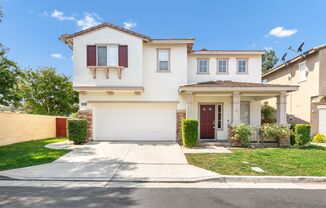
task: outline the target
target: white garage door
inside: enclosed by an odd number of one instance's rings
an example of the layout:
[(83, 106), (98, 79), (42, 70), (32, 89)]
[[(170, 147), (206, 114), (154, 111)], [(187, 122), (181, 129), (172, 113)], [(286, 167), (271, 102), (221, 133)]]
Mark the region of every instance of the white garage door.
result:
[(320, 109), (319, 110), (319, 133), (325, 134), (326, 136), (326, 109), (324, 108)]
[(176, 104), (139, 104), (131, 103), (127, 104), (123, 103), (117, 104), (95, 104), (93, 110), (93, 134), (94, 140), (143, 140), (154, 141), (163, 140), (174, 141), (176, 136)]

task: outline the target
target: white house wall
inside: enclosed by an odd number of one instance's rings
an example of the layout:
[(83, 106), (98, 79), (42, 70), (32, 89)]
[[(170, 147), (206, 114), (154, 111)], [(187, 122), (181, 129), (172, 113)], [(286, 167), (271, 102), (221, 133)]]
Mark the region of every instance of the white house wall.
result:
[[(228, 80), (242, 82), (246, 82), (261, 83), (261, 55), (245, 55), (247, 56), (241, 55), (202, 55), (188, 54), (188, 82), (191, 83), (202, 82), (216, 80)], [(197, 74), (197, 58), (209, 58), (209, 74)], [(248, 73), (244, 74), (236, 74), (237, 60), (239, 58), (244, 58), (248, 59)], [(228, 74), (217, 74), (217, 58), (224, 58), (228, 59)]]
[[(104, 28), (99, 30), (94, 31), (87, 34), (81, 35), (74, 38), (73, 53), (74, 64), (73, 67), (73, 82), (74, 86), (85, 86), (83, 85), (92, 86), (143, 86), (143, 40), (139, 38), (123, 32), (114, 29), (108, 28)], [(91, 71), (87, 68), (86, 59), (87, 61), (86, 51), (87, 45), (93, 45), (95, 44), (113, 44), (128, 45), (128, 68), (124, 69), (122, 73), (122, 79), (118, 78), (118, 71), (110, 71), (110, 79), (105, 78), (104, 70), (97, 70), (97, 76), (94, 80)]]

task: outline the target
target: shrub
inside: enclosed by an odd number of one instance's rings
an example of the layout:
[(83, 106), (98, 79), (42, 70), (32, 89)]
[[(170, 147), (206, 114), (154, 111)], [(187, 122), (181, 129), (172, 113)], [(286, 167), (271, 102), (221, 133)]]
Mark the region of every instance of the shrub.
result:
[(198, 122), (197, 120), (187, 119), (183, 119), (182, 122), (182, 138), (183, 146), (188, 147), (192, 147), (197, 145), (198, 141)]
[(233, 136), (232, 136), (231, 140), (233, 144), (239, 145), (247, 147), (251, 138), (252, 134), (252, 129), (249, 125), (242, 123), (244, 124), (240, 124), (233, 127), (232, 132)]
[(288, 146), (290, 142), (291, 130), (288, 128), (278, 124), (264, 124), (260, 129), (261, 132), (263, 136), (263, 140), (266, 141), (277, 141), (280, 145), (281, 146)]
[(295, 139), (294, 133), (295, 125), (297, 124), (291, 124), (290, 131), (291, 129), (290, 143), (291, 146), (295, 146), (295, 142), (296, 144)]
[(74, 142), (74, 144), (82, 144), (86, 142), (87, 140), (87, 121), (82, 119), (69, 119), (68, 122), (68, 136), (69, 140)]
[(310, 124), (296, 124), (294, 128), (295, 145), (300, 147), (305, 145), (306, 144), (310, 142), (311, 138), (310, 136), (311, 126)]
[(314, 143), (325, 143), (326, 141), (326, 136), (323, 134), (319, 133), (315, 135), (312, 140)]

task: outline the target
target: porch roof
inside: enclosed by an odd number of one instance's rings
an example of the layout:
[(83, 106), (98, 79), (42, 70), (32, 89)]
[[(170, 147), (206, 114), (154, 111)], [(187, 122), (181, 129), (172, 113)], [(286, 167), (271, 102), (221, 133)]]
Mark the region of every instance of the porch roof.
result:
[(235, 91), (242, 92), (292, 92), (298, 90), (299, 86), (293, 85), (284, 85), (274, 84), (254, 83), (244, 82), (226, 81), (218, 80), (216, 81), (200, 82), (196, 83), (181, 85), (179, 88), (179, 93), (186, 92), (231, 92)]

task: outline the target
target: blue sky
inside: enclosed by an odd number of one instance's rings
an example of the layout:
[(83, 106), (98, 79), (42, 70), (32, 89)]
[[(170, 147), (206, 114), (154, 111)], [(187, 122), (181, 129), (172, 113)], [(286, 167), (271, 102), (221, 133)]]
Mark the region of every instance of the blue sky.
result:
[[(326, 43), (326, 1), (322, 0), (298, 1), (283, 0), (263, 1), (259, 0), (235, 1), (222, 0), (216, 1), (204, 1), (176, 0), (172, 1), (136, 0), (102, 1), (94, 0), (90, 1), (62, 0), (31, 0), (27, 1), (19, 0), (0, 0), (0, 4), (5, 16), (0, 26), (0, 42), (10, 49), (8, 56), (15, 61), (23, 68), (29, 67), (36, 68), (40, 66), (52, 66), (71, 77), (72, 69), (71, 50), (57, 39), (60, 35), (66, 33), (72, 33), (101, 22), (109, 22), (121, 26), (126, 27), (154, 38), (185, 38), (192, 37), (196, 38), (194, 49), (274, 49), (279, 57), (285, 53), (290, 45), (296, 48), (302, 41), (306, 42), (304, 49), (306, 50), (317, 45)], [(289, 52), (290, 56), (296, 54)]]

